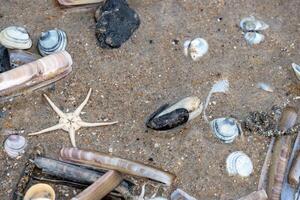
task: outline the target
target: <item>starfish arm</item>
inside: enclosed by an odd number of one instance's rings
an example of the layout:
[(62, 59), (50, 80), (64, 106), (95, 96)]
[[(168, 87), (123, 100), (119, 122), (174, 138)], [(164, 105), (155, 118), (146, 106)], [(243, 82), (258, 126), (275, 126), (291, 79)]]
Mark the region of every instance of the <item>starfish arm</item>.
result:
[(77, 123), (82, 127), (92, 127), (103, 126), (112, 125), (118, 123), (118, 121), (112, 122), (107, 122), (95, 123), (91, 123), (82, 121)]
[(79, 116), (82, 110), (88, 101), (90, 97), (92, 90), (91, 88), (90, 88), (88, 93), (85, 99), (80, 105), (74, 112), (75, 115), (78, 116)]
[(63, 127), (63, 124), (57, 124), (53, 126), (42, 130), (38, 132), (31, 133), (27, 134), (30, 136), (37, 135), (48, 132), (60, 129)]
[(50, 105), (53, 109), (61, 118), (65, 117), (65, 114), (51, 101), (48, 96), (44, 94), (44, 96)]
[(75, 147), (76, 147), (75, 133), (75, 131), (72, 127), (69, 131), (69, 134), (71, 142), (74, 148)]

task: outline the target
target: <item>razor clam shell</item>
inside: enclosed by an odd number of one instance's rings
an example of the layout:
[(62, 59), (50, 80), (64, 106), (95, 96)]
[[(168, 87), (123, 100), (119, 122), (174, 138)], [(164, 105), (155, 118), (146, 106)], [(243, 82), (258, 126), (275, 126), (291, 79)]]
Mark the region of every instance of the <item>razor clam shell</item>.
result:
[(231, 153), (227, 158), (226, 161), (227, 172), (232, 176), (235, 175), (239, 175), (243, 177), (246, 177), (250, 175), (253, 171), (253, 165), (251, 159), (244, 153), (240, 151), (239, 151)]
[(4, 46), (11, 49), (28, 49), (32, 46), (32, 42), (28, 33), (25, 28), (21, 27), (13, 26), (11, 26), (6, 28), (0, 32), (0, 43)]
[(66, 33), (62, 30), (58, 29), (53, 29), (46, 32), (42, 32), (40, 37), (38, 41), (38, 49), (41, 55), (44, 56), (48, 55), (65, 50), (65, 49), (67, 45), (67, 37)]
[(292, 63), (292, 67), (295, 73), (297, 78), (298, 78), (299, 81), (300, 79), (300, 65), (296, 64), (297, 63)]
[(264, 41), (265, 37), (265, 36), (259, 33), (255, 32), (249, 32), (245, 33), (244, 37), (246, 41), (249, 45), (253, 45), (258, 44)]
[(9, 50), (10, 63), (11, 67), (11, 68), (15, 68), (23, 65), (34, 61), (40, 59), (38, 58), (42, 58), (39, 55), (35, 54), (32, 53), (27, 51), (21, 50)]
[(10, 59), (9, 55), (8, 50), (7, 48), (1, 45), (0, 46), (0, 73), (2, 73), (11, 69), (10, 64)]
[(209, 46), (206, 40), (202, 38), (196, 38), (191, 41), (189, 40), (184, 43), (184, 54), (187, 56), (189, 56), (195, 61), (199, 60), (202, 57), (208, 52)]
[(269, 25), (264, 22), (260, 20), (258, 20), (253, 16), (249, 16), (251, 17), (246, 17), (241, 20), (240, 23), (240, 28), (244, 30), (245, 31), (261, 31), (266, 29), (269, 28)]
[(232, 118), (219, 118), (212, 120), (210, 123), (214, 134), (217, 138), (226, 143), (230, 143), (234, 141), (234, 140), (240, 133), (241, 132), (240, 127), (236, 120)]
[(172, 192), (171, 196), (171, 200), (181, 200), (179, 199), (188, 200), (197, 200), (197, 199), (191, 196), (184, 191), (178, 188), (173, 192)]
[(31, 200), (42, 199), (55, 200), (55, 192), (51, 186), (47, 184), (41, 183), (37, 184), (36, 184), (30, 187), (25, 194), (24, 199), (25, 200)]
[(69, 53), (65, 51), (57, 53), (44, 57), (33, 62), (29, 63), (8, 71), (0, 74), (0, 102), (19, 95), (26, 92), (33, 91), (56, 81), (64, 77), (69, 74), (72, 70), (72, 59)]
[(164, 183), (170, 187), (176, 176), (168, 172), (163, 171), (156, 168), (152, 167), (136, 162), (116, 157), (112, 156), (102, 153), (95, 152), (82, 150), (75, 148), (61, 148), (60, 155), (61, 159), (65, 161), (69, 161), (104, 169), (109, 169), (116, 170), (122, 173), (137, 176), (148, 178), (156, 181)]
[(300, 172), (300, 151), (298, 151), (296, 156), (294, 160), (293, 161), (290, 171), (288, 175), (288, 180), (290, 184), (294, 187), (295, 187), (299, 184)]
[(23, 136), (19, 135), (11, 135), (5, 140), (4, 144), (4, 148), (6, 152), (11, 158), (15, 158), (19, 156), (25, 152), (25, 148), (27, 147), (27, 141)]
[(267, 194), (266, 194), (265, 190), (258, 190), (260, 191), (255, 191), (251, 193), (246, 196), (240, 198), (237, 200), (267, 200), (268, 198)]
[(100, 3), (104, 1), (105, 0), (58, 0), (59, 4), (65, 6), (73, 6), (80, 5), (91, 4)]

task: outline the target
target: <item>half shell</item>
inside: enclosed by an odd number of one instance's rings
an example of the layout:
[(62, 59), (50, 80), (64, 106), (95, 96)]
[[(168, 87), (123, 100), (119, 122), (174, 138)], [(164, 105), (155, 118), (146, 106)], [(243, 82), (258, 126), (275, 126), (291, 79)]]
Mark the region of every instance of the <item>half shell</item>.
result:
[(80, 5), (91, 4), (103, 2), (105, 0), (58, 0), (59, 4), (63, 5), (64, 6), (73, 6)]
[(234, 140), (241, 132), (240, 126), (235, 118), (218, 118), (213, 120), (210, 123), (214, 134), (217, 138), (226, 143), (230, 143), (234, 141)]
[(40, 56), (27, 51), (21, 50), (9, 50), (8, 53), (9, 51), (10, 62), (10, 66), (11, 68), (15, 68), (23, 65), (34, 61), (42, 57)]
[(245, 33), (244, 37), (247, 43), (250, 45), (258, 44), (262, 42), (263, 40), (264, 42), (265, 36), (259, 33), (255, 32), (248, 32), (246, 33)]
[(226, 163), (227, 171), (231, 176), (235, 175), (239, 175), (243, 177), (246, 177), (250, 175), (253, 171), (253, 165), (251, 160), (246, 154), (241, 151), (237, 151), (232, 153), (227, 157)]
[(184, 52), (185, 56), (189, 56), (195, 61), (199, 60), (199, 59), (207, 53), (209, 46), (207, 42), (207, 41), (202, 38), (196, 38), (191, 41), (189, 40), (185, 41), (184, 46)]
[(7, 48), (1, 45), (0, 46), (0, 73), (7, 71), (11, 69), (10, 64), (10, 59), (9, 54)]
[(32, 46), (32, 42), (30, 38), (28, 33), (25, 28), (21, 27), (13, 26), (11, 26), (6, 28), (0, 32), (0, 43), (4, 46), (11, 49), (28, 49)]
[(264, 22), (260, 20), (258, 20), (253, 16), (249, 16), (251, 17), (246, 17), (241, 20), (240, 23), (240, 28), (244, 30), (245, 31), (261, 31), (266, 29), (269, 28), (269, 25)]
[(293, 63), (292, 62), (292, 67), (298, 79), (299, 81), (300, 79), (300, 65)]
[(24, 200), (29, 200), (42, 199), (55, 200), (55, 192), (51, 186), (47, 184), (44, 184), (40, 183), (32, 186), (28, 189), (24, 197)]
[(17, 135), (11, 135), (5, 140), (4, 144), (4, 148), (6, 152), (11, 158), (15, 158), (19, 156), (25, 152), (25, 148), (27, 147), (27, 141), (23, 136)]
[(49, 55), (53, 53), (58, 52), (65, 50), (65, 49), (67, 45), (67, 37), (65, 32), (59, 29), (54, 29), (46, 32), (42, 32), (42, 33), (38, 41), (38, 49), (41, 55), (44, 56)]

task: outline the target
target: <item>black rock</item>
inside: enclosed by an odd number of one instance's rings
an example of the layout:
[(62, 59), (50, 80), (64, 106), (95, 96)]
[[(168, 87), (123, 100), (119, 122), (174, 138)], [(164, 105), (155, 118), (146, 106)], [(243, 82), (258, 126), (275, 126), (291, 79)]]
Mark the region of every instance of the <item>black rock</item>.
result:
[(9, 54), (7, 48), (1, 45), (0, 46), (0, 73), (7, 71), (11, 69), (10, 64), (10, 59)]
[(103, 48), (118, 48), (125, 42), (130, 38), (134, 31), (138, 28), (140, 24), (140, 20), (138, 14), (134, 10), (130, 8), (126, 0), (107, 0), (103, 6), (98, 9), (101, 9), (96, 12), (96, 21), (97, 19), (96, 28), (96, 36), (100, 46)]

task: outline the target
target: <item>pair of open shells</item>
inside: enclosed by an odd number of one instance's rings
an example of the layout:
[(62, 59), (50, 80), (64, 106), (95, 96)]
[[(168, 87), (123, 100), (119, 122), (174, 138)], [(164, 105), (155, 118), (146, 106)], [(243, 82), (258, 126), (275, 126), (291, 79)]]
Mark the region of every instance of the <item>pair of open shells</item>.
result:
[(25, 28), (16, 26), (11, 26), (6, 28), (0, 32), (0, 43), (7, 48), (12, 49), (29, 49), (32, 45), (32, 40), (31, 40), (29, 35)]

